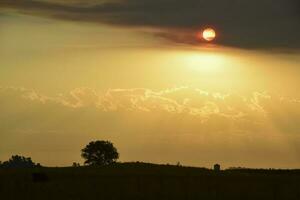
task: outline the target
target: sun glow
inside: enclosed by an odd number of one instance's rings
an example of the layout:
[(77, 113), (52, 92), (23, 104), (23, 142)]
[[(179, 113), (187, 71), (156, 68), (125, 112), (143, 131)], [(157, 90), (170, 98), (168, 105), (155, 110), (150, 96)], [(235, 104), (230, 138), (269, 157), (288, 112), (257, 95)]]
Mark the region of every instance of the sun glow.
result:
[(185, 58), (186, 64), (186, 65), (192, 69), (197, 71), (208, 72), (212, 73), (213, 72), (218, 72), (222, 71), (227, 59), (224, 56), (216, 54), (210, 53), (203, 53), (197, 54), (199, 53), (195, 53), (190, 55), (189, 55)]
[(204, 54), (196, 55), (192, 55), (188, 57), (187, 58), (187, 65), (196, 70), (207, 71), (219, 71), (224, 64), (224, 59), (222, 56), (218, 55), (211, 54), (207, 53), (202, 53)]
[(216, 36), (216, 34), (215, 30), (211, 28), (208, 28), (204, 30), (202, 34), (202, 36), (206, 41), (210, 41), (209, 42), (214, 40)]

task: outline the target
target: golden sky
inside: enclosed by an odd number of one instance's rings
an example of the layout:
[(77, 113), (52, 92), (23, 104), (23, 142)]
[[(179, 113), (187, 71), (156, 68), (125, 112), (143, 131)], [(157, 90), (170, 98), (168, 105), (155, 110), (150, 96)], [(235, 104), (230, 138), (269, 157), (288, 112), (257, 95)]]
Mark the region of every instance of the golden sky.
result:
[(111, 140), (119, 150), (121, 161), (140, 161), (160, 163), (175, 163), (179, 161), (184, 165), (203, 166), (209, 167), (217, 162), (226, 167), (230, 166), (300, 168), (300, 95), (299, 91), (300, 79), (300, 53), (296, 49), (291, 51), (241, 48), (230, 46), (201, 44), (197, 45), (174, 43), (149, 33), (149, 29), (106, 25), (95, 23), (62, 20), (22, 14), (5, 10), (0, 13), (0, 160), (4, 160), (13, 154), (31, 156), (34, 161), (51, 166), (60, 166), (69, 165), (73, 162), (81, 162), (80, 149), (91, 140), (102, 139)]

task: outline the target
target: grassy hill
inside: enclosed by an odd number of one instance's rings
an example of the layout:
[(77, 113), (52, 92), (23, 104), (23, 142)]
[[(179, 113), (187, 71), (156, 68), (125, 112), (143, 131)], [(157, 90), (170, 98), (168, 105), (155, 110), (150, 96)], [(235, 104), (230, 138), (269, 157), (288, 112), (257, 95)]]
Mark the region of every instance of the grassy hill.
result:
[(140, 163), (123, 163), (107, 167), (95, 168), (87, 167), (53, 168), (17, 169), (0, 169), (0, 199), (24, 200), (31, 199), (46, 200), (50, 199), (57, 200), (78, 200), (101, 199), (107, 200), (122, 199), (139, 200), (137, 199), (150, 200), (196, 200), (200, 199), (207, 200), (233, 200), (237, 199), (242, 200), (269, 200), (300, 200), (300, 170), (268, 170), (238, 169), (215, 172), (209, 169)]

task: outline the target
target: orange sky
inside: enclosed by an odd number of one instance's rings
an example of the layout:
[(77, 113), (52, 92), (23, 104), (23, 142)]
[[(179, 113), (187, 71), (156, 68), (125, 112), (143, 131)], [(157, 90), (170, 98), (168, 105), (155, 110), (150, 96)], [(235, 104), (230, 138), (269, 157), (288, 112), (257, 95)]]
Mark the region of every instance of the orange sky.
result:
[(5, 11), (0, 16), (0, 137), (0, 160), (5, 160), (12, 154), (20, 154), (32, 157), (34, 161), (51, 166), (71, 165), (72, 162), (81, 162), (80, 149), (88, 142), (95, 139), (107, 139), (115, 143), (120, 152), (122, 161), (139, 161), (163, 163), (175, 163), (179, 161), (185, 165), (210, 166), (217, 161), (224, 166), (271, 167), (296, 168), (300, 166), (300, 96), (298, 92), (300, 69), (299, 70), (300, 54), (296, 52), (259, 51), (200, 44), (196, 46), (173, 44), (168, 41), (155, 37), (144, 30), (87, 23), (69, 22), (17, 14)]

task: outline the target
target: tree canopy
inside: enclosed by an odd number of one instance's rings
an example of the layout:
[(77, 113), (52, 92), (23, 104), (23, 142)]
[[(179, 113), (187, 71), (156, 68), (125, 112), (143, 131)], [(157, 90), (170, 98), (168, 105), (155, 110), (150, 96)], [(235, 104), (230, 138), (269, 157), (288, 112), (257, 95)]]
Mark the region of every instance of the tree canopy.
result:
[(81, 156), (85, 159), (85, 164), (88, 165), (105, 166), (113, 163), (116, 162), (119, 157), (119, 154), (117, 150), (114, 146), (110, 141), (91, 141), (83, 150), (82, 148), (82, 152)]
[(13, 155), (9, 160), (2, 163), (1, 166), (3, 168), (28, 168), (39, 167), (40, 165), (41, 164), (36, 164), (32, 161), (30, 157), (26, 157), (17, 155)]

